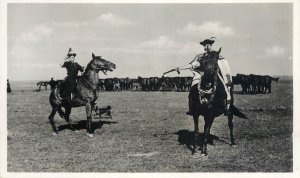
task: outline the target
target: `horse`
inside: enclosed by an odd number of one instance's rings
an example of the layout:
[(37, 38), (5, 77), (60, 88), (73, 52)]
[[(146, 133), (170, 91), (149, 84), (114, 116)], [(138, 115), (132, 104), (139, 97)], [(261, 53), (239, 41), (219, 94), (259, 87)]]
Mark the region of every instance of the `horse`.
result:
[(242, 94), (246, 94), (250, 92), (250, 89), (249, 76), (244, 74), (237, 74), (235, 78), (235, 83), (237, 83), (241, 85), (242, 89)]
[(273, 80), (271, 81), (276, 81), (277, 84), (279, 80), (279, 77), (275, 78), (277, 77), (273, 78), (275, 77), (270, 78)]
[(51, 79), (48, 83), (49, 83), (51, 90), (52, 90), (58, 85), (64, 81), (62, 80), (55, 80)]
[(37, 84), (37, 85), (39, 88), (38, 87), (37, 91), (41, 91), (41, 87), (44, 86), (46, 91), (47, 89), (48, 84), (49, 86), (49, 82), (45, 81), (39, 81)]
[[(92, 127), (92, 118), (93, 120), (92, 110), (98, 97), (97, 92), (97, 88), (99, 80), (98, 75), (99, 71), (102, 71), (105, 75), (107, 71), (113, 71), (117, 66), (113, 63), (101, 58), (101, 56), (96, 56), (92, 52), (92, 59), (88, 64), (82, 76), (78, 77), (76, 91), (72, 100), (71, 101), (70, 97), (65, 98), (61, 98), (59, 94), (60, 89), (63, 89), (61, 84), (54, 88), (51, 92), (49, 97), (49, 101), (52, 108), (52, 111), (48, 118), (50, 122), (55, 135), (57, 135), (59, 130), (56, 126), (54, 121), (54, 117), (57, 111), (61, 117), (65, 119), (69, 126), (71, 130), (75, 130), (72, 125), (69, 117), (71, 112), (71, 109), (75, 107), (85, 106), (86, 110), (87, 118), (87, 123), (86, 127), (88, 136), (93, 137), (92, 130), (91, 125)], [(65, 114), (62, 110), (63, 106), (65, 109)]]
[[(219, 55), (221, 51), (221, 47), (218, 51), (213, 51), (209, 52), (207, 62), (205, 66), (205, 71), (202, 77), (202, 81), (200, 87), (200, 92), (205, 93), (201, 96), (203, 100), (199, 100), (199, 94), (193, 95), (194, 101), (191, 105), (193, 112), (192, 112), (194, 123), (194, 141), (192, 150), (192, 154), (196, 153), (196, 149), (198, 141), (199, 133), (199, 129), (198, 124), (200, 115), (204, 117), (205, 124), (204, 129), (201, 145), (200, 144), (201, 150), (201, 155), (207, 155), (207, 144), (209, 140), (210, 130), (212, 126), (214, 119), (219, 116), (225, 113), (225, 107), (226, 103), (225, 102), (227, 98), (225, 93), (224, 86), (221, 82), (220, 78), (218, 65), (217, 63), (219, 59)], [(230, 128), (231, 145), (236, 145), (233, 134), (233, 115), (243, 118), (247, 119), (246, 115), (240, 112), (233, 104), (233, 92), (231, 88), (230, 94), (232, 99), (230, 109), (232, 111), (227, 113), (229, 130)]]

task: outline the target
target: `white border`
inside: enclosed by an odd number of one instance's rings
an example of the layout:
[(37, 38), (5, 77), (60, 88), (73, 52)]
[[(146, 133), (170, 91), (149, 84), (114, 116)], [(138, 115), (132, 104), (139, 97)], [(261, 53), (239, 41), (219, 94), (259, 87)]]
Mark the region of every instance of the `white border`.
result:
[(0, 177), (2, 177), (3, 175), (1, 174), (6, 173), (7, 163), (7, 121), (7, 99), (6, 90), (7, 68), (7, 12), (7, 4), (0, 1), (0, 19), (0, 47), (0, 75), (1, 83), (0, 92), (1, 99), (0, 104)]
[(87, 0), (40, 0), (1, 0), (0, 3), (0, 65), (0, 72), (1, 84), (0, 93), (2, 97), (0, 104), (0, 178), (16, 178), (49, 177), (54, 177), (58, 178), (65, 177), (99, 177), (116, 178), (120, 177), (129, 178), (138, 178), (142, 177), (146, 178), (159, 177), (172, 177), (176, 178), (189, 177), (199, 177), (201, 176), (206, 178), (223, 177), (247, 177), (260, 176), (266, 178), (286, 178), (284, 177), (293, 178), (300, 177), (300, 156), (299, 152), (300, 148), (300, 123), (297, 117), (300, 116), (299, 103), (299, 94), (300, 88), (299, 83), (299, 70), (300, 64), (299, 60), (300, 42), (300, 30), (299, 32), (300, 22), (299, 15), (300, 5), (299, 0), (222, 0), (214, 0), (210, 1), (206, 0), (188, 0), (188, 2), (181, 0), (143, 0), (142, 3), (280, 3), (278, 2), (287, 3), (293, 3), (293, 77), (294, 84), (293, 87), (294, 102), (293, 111), (293, 173), (8, 173), (7, 170), (7, 101), (6, 89), (7, 69), (7, 3), (140, 3), (140, 1), (134, 0)]

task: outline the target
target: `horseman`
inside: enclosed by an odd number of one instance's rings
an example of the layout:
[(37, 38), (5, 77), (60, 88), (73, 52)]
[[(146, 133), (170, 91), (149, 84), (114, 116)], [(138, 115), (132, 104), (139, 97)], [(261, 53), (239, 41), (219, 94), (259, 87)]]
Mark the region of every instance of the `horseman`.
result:
[(11, 93), (12, 92), (11, 89), (9, 81), (9, 79), (7, 79), (7, 93)]
[[(193, 77), (192, 86), (189, 95), (189, 111), (186, 113), (189, 115), (193, 115), (194, 112), (192, 108), (192, 102), (193, 104), (195, 98), (199, 98), (201, 103), (205, 102), (201, 96), (203, 95), (203, 92), (200, 92), (201, 80), (201, 78), (204, 73), (206, 60), (208, 60), (208, 55), (212, 50), (211, 48), (213, 43), (215, 42), (215, 37), (213, 37), (200, 42), (200, 43), (204, 48), (205, 53), (199, 54), (187, 65), (182, 67), (178, 67), (172, 70), (187, 70), (187, 69), (191, 70), (194, 76)], [(221, 75), (222, 76), (218, 75), (224, 87), (227, 97), (225, 108), (225, 114), (229, 113), (231, 97), (230, 92), (232, 80), (230, 69), (228, 62), (223, 57), (219, 56), (218, 65)]]
[(48, 82), (51, 88), (51, 90), (53, 90), (55, 86), (55, 82), (56, 83), (53, 78), (53, 76), (49, 82)]
[(67, 56), (65, 57), (65, 61), (61, 66), (62, 68), (66, 68), (67, 70), (67, 76), (63, 82), (62, 84), (63, 86), (63, 90), (59, 93), (63, 96), (61, 97), (69, 97), (72, 99), (74, 95), (76, 88), (76, 80), (78, 72), (78, 71), (83, 72), (84, 68), (76, 62), (74, 62), (76, 55), (76, 53), (70, 47)]

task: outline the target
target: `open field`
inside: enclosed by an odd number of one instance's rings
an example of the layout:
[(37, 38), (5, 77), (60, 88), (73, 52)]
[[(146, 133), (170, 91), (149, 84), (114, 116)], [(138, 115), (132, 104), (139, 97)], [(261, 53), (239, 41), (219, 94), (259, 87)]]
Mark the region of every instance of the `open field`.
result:
[[(292, 141), (293, 123), (293, 89), (292, 80), (280, 80), (278, 84), (273, 83), (272, 94), (245, 95), (235, 94), (235, 105), (248, 115), (249, 120), (245, 120), (234, 117), (234, 134), (236, 139), (237, 147), (230, 147), (229, 132), (226, 117), (222, 116), (215, 120), (211, 132), (215, 139), (216, 146), (208, 145), (208, 156), (191, 155), (190, 147), (192, 143), (193, 129), (193, 118), (184, 114), (187, 110), (188, 92), (104, 92), (99, 94), (98, 105), (104, 107), (108, 105), (112, 106), (112, 119), (104, 119), (94, 118), (95, 133), (93, 139), (86, 136), (85, 123), (86, 119), (84, 107), (72, 109), (71, 119), (80, 132), (74, 133), (66, 127), (66, 122), (57, 115), (55, 116), (56, 122), (62, 130), (54, 137), (48, 119), (51, 109), (48, 99), (50, 91), (35, 92), (36, 87), (35, 83), (11, 83), (13, 94), (8, 96), (7, 100), (8, 104), (7, 118), (8, 128), (8, 172), (291, 172), (293, 159)], [(202, 132), (203, 122), (201, 119), (200, 126)], [(237, 86), (236, 91), (241, 89)]]

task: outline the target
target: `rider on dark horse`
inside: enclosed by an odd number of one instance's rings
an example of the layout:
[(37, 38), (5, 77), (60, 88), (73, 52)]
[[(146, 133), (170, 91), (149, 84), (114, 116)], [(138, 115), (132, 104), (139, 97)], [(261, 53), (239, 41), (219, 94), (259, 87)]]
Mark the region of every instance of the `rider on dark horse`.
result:
[[(204, 73), (206, 62), (207, 59), (208, 61), (208, 54), (212, 51), (211, 47), (212, 45), (215, 41), (215, 37), (210, 38), (203, 41), (199, 43), (204, 47), (205, 53), (199, 54), (187, 65), (182, 67), (178, 67), (173, 70), (183, 70), (190, 69), (194, 75), (192, 83), (192, 86), (189, 95), (189, 111), (186, 113), (189, 115), (193, 115), (194, 113), (192, 106), (192, 103), (195, 102), (195, 98), (198, 102), (203, 103), (207, 102), (206, 98), (202, 97), (205, 92), (208, 93), (212, 91), (208, 90), (210, 91), (204, 91), (200, 89), (201, 83), (201, 79)], [(219, 70), (221, 75), (218, 74), (218, 76), (222, 82), (223, 85), (227, 96), (225, 112), (226, 115), (230, 110), (230, 104), (231, 99), (230, 92), (232, 80), (230, 69), (228, 62), (223, 57), (219, 56), (218, 65)]]
[(60, 91), (61, 97), (70, 97), (70, 99), (72, 99), (75, 93), (76, 87), (76, 80), (78, 72), (83, 72), (84, 68), (76, 62), (74, 62), (76, 55), (76, 53), (71, 49), (73, 48), (69, 48), (69, 50), (67, 56), (66, 56), (64, 64), (61, 65), (62, 68), (66, 68), (67, 70), (67, 76), (63, 82), (62, 85), (63, 85), (62, 89), (64, 90)]

